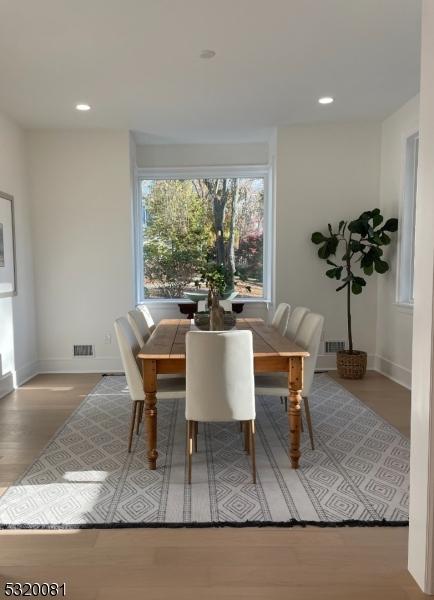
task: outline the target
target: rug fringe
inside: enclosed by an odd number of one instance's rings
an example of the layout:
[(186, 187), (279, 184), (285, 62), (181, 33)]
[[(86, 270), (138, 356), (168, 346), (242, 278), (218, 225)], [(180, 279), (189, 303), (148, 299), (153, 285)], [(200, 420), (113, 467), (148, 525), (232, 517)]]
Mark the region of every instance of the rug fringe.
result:
[(131, 523), (125, 522), (103, 523), (65, 524), (49, 524), (45, 525), (37, 524), (0, 524), (0, 530), (63, 530), (96, 529), (151, 529), (166, 528), (170, 529), (193, 528), (222, 528), (226, 527), (235, 528), (264, 527), (277, 527), (281, 528), (304, 527), (336, 528), (341, 527), (408, 527), (409, 521), (398, 521), (376, 520), (371, 521), (353, 520), (348, 520), (331, 522), (319, 521), (306, 521), (293, 519), (289, 521), (277, 522), (270, 521), (220, 522), (158, 523), (147, 522)]

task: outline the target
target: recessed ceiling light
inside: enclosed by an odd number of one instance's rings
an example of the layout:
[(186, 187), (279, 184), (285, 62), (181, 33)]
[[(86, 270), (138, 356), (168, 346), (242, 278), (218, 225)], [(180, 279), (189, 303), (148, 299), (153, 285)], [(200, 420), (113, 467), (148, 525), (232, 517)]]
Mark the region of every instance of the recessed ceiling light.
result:
[(209, 59), (213, 58), (216, 54), (216, 52), (212, 50), (208, 49), (203, 49), (200, 54), (200, 58), (205, 59)]
[(85, 103), (78, 103), (75, 108), (79, 111), (89, 111), (91, 108), (91, 106)]
[(334, 102), (334, 98), (332, 97), (326, 96), (318, 99), (318, 102), (321, 104), (330, 104)]

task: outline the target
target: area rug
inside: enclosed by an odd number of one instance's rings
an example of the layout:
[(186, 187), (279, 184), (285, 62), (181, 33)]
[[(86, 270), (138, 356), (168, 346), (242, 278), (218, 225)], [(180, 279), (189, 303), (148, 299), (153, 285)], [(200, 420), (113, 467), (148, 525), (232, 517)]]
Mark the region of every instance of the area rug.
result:
[(158, 470), (148, 471), (143, 427), (135, 439), (132, 454), (126, 452), (131, 405), (124, 376), (105, 376), (68, 420), (29, 469), (0, 499), (0, 528), (94, 528), (138, 527), (273, 526), (313, 525), (328, 526), (359, 525), (406, 525), (408, 521), (409, 442), (404, 436), (326, 374), (316, 374), (310, 400), (316, 447), (311, 451), (306, 428), (302, 436), (300, 469), (290, 469), (288, 454), (288, 429), (287, 416), (278, 398), (257, 396), (257, 485), (252, 484), (249, 460), (244, 451), (238, 424), (199, 424), (198, 453), (193, 456), (193, 484), (186, 484), (184, 400), (161, 401), (158, 406)]

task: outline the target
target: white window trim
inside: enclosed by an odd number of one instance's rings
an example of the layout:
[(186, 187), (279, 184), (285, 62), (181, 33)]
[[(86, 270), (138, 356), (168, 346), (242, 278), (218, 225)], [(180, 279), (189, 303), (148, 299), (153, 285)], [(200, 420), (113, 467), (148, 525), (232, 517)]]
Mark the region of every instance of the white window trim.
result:
[(403, 238), (406, 227), (406, 223), (408, 219), (408, 213), (407, 198), (409, 191), (407, 187), (408, 183), (407, 178), (407, 164), (408, 158), (407, 151), (408, 143), (411, 138), (419, 138), (419, 129), (411, 129), (404, 134), (402, 138), (401, 181), (401, 190), (399, 208), (398, 246), (396, 266), (397, 264), (396, 275), (395, 306), (404, 312), (413, 312), (413, 302), (409, 302), (402, 299), (402, 292), (401, 288), (402, 282)]
[(274, 197), (272, 167), (266, 163), (259, 165), (238, 165), (211, 167), (138, 168), (135, 171), (135, 188), (133, 213), (134, 265), (135, 298), (137, 304), (177, 304), (189, 301), (186, 299), (166, 298), (157, 298), (145, 299), (143, 295), (143, 276), (141, 271), (143, 263), (143, 251), (141, 227), (141, 181), (145, 179), (163, 180), (168, 179), (226, 178), (236, 177), (241, 178), (257, 177), (264, 179), (264, 267), (263, 296), (259, 298), (239, 298), (244, 303), (257, 303), (268, 304), (272, 303), (274, 278), (273, 273), (275, 261), (275, 247), (274, 238), (275, 224)]

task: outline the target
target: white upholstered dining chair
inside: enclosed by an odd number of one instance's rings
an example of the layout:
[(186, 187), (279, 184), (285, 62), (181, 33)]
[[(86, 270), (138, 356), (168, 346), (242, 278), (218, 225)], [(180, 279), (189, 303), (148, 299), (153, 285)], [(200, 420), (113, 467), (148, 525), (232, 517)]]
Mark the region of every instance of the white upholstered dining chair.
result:
[(136, 307), (136, 308), (141, 311), (145, 319), (149, 329), (149, 330), (151, 334), (154, 330), (156, 326), (153, 318), (151, 313), (149, 309), (146, 305), (142, 304), (141, 304)]
[(140, 347), (143, 347), (149, 338), (151, 334), (149, 327), (143, 313), (140, 309), (136, 308), (129, 311), (127, 317), (129, 323), (136, 337)]
[(244, 422), (245, 434), (245, 449), (251, 454), (253, 483), (256, 483), (255, 434), (255, 399), (252, 331), (244, 330), (238, 331), (216, 332), (189, 331), (186, 336), (186, 410), (187, 432), (188, 483), (191, 483), (193, 441), (196, 449), (197, 422), (226, 422), (233, 421)]
[[(114, 327), (117, 338), (130, 396), (133, 402), (131, 422), (129, 431), (128, 452), (131, 452), (134, 429), (139, 433), (139, 428), (143, 417), (144, 407), (144, 397), (143, 382), (138, 363), (136, 357), (140, 349), (139, 343), (131, 327), (126, 318), (122, 317), (115, 320)], [(185, 378), (158, 379), (158, 383), (157, 396), (158, 400), (164, 400), (182, 398), (185, 396)]]
[(280, 303), (277, 308), (273, 317), (271, 324), (271, 326), (275, 328), (281, 335), (285, 335), (291, 308), (289, 304), (285, 303)]
[[(311, 445), (312, 449), (314, 449), (313, 429), (308, 398), (311, 390), (319, 348), (324, 321), (324, 317), (318, 314), (309, 312), (304, 318), (299, 328), (295, 342), (300, 347), (309, 352), (309, 357), (304, 359), (303, 380), (303, 386), (302, 395)], [(287, 411), (288, 377), (281, 374), (271, 375), (257, 375), (255, 379), (256, 394), (284, 397)]]
[(308, 308), (300, 306), (293, 309), (289, 317), (285, 334), (290, 340), (295, 340), (299, 328), (305, 316), (310, 312)]

